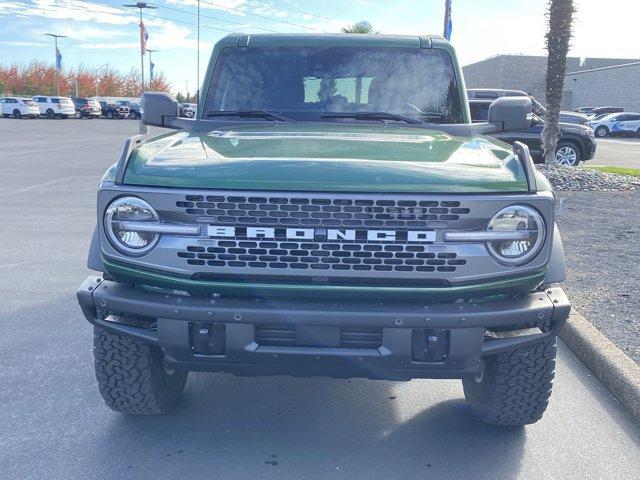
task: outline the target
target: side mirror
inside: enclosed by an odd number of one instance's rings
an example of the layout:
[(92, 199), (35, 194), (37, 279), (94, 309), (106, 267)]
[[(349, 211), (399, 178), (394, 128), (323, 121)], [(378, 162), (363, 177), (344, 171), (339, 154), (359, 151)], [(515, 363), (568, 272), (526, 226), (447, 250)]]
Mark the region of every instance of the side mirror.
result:
[(532, 103), (529, 97), (502, 97), (497, 99), (489, 106), (488, 119), (488, 123), (501, 125), (501, 131), (512, 131), (528, 129), (531, 125), (531, 120), (530, 116), (532, 109)]
[(147, 125), (163, 127), (172, 127), (172, 120), (178, 117), (179, 113), (179, 108), (177, 100), (169, 94), (162, 92), (147, 92), (142, 95), (141, 104), (142, 122)]

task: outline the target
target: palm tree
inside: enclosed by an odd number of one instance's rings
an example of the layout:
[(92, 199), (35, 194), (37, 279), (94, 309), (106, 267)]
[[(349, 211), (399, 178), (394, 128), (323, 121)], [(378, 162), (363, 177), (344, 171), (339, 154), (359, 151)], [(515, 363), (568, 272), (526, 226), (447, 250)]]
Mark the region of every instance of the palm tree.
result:
[(369, 34), (378, 33), (374, 29), (373, 25), (369, 22), (365, 20), (354, 23), (354, 24), (344, 28), (342, 28), (342, 32), (352, 34), (352, 33), (363, 34)]
[(545, 124), (542, 134), (543, 146), (545, 154), (545, 164), (555, 164), (555, 154), (559, 129), (558, 125), (566, 68), (566, 59), (569, 47), (569, 43), (572, 33), (572, 23), (574, 11), (573, 0), (548, 0), (548, 24), (549, 28), (546, 37), (546, 44), (548, 52), (546, 79), (546, 96), (547, 110), (545, 116)]

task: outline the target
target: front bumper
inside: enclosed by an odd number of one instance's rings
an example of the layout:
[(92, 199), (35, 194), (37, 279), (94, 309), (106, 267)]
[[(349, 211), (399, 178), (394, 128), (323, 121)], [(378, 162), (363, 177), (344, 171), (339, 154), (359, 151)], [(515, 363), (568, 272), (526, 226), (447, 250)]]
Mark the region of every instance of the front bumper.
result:
[(585, 152), (584, 161), (589, 160), (594, 158), (597, 148), (597, 143), (595, 139), (596, 138), (590, 138), (588, 142), (585, 142)]
[[(96, 276), (89, 276), (78, 289), (77, 296), (85, 317), (94, 325), (162, 348), (167, 363), (172, 367), (193, 370), (214, 371), (253, 376), (283, 374), (301, 376), (364, 377), (380, 379), (441, 378), (467, 378), (476, 374), (481, 366), (481, 357), (519, 348), (555, 337), (569, 316), (570, 304), (561, 288), (551, 288), (526, 295), (474, 302), (456, 303), (335, 301), (197, 297), (139, 289), (127, 284), (108, 281)], [(286, 342), (271, 342), (264, 329), (270, 332), (284, 331), (293, 336)], [(360, 340), (364, 335), (363, 348), (352, 341), (347, 349), (342, 342), (344, 331)], [(379, 344), (371, 345), (371, 338), (379, 338)], [(200, 335), (206, 331), (204, 347)]]

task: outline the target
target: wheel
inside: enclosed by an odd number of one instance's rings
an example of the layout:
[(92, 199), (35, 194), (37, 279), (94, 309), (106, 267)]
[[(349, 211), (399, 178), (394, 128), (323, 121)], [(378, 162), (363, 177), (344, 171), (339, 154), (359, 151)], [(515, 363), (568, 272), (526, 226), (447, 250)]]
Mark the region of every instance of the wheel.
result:
[(83, 118), (82, 117), (82, 113), (81, 110), (76, 110), (75, 113), (74, 118), (79, 119)]
[(109, 119), (113, 119), (114, 117), (114, 113), (112, 111), (108, 111), (110, 112), (107, 112), (106, 117)]
[(132, 119), (137, 119), (139, 118), (137, 113), (133, 111), (131, 113), (130, 111), (129, 117)]
[(121, 413), (146, 415), (165, 413), (176, 404), (184, 388), (188, 375), (188, 371), (167, 369), (164, 364), (162, 351), (157, 347), (146, 345), (134, 339), (109, 332), (94, 326), (94, 352), (95, 372), (100, 392), (107, 406), (113, 410)]
[(501, 353), (484, 358), (484, 366), (482, 374), (473, 379), (463, 380), (464, 394), (475, 416), (484, 423), (507, 426), (520, 426), (537, 422), (542, 416), (548, 404), (555, 372), (556, 338), (512, 351)]
[(19, 119), (23, 118), (22, 117), (21, 111), (17, 109), (16, 108), (13, 112), (13, 114), (14, 118)]
[(48, 109), (47, 111), (46, 109), (46, 118), (50, 119), (54, 119), (55, 118), (55, 114), (53, 110), (52, 109)]
[(600, 138), (602, 138), (606, 137), (609, 133), (609, 131), (607, 127), (605, 126), (598, 126), (595, 131), (595, 135)]
[(580, 150), (576, 146), (576, 145), (570, 142), (564, 142), (562, 141), (558, 143), (556, 151), (556, 163), (560, 165), (573, 166), (577, 166), (581, 160), (581, 154)]

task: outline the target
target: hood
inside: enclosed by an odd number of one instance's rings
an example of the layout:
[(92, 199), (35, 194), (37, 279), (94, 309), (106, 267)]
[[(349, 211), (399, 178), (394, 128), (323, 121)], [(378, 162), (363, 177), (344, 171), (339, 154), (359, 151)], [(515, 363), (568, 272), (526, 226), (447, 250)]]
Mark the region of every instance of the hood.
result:
[(569, 132), (583, 135), (590, 136), (593, 130), (589, 125), (584, 125), (572, 123), (559, 122), (558, 125), (561, 133), (569, 133)]
[(340, 123), (335, 125), (305, 123), (285, 124), (264, 123), (221, 128), (207, 132), (175, 132), (151, 139), (131, 154), (123, 182), (138, 185), (214, 189), (423, 193), (517, 192), (526, 190), (526, 178), (522, 165), (508, 146), (488, 137), (465, 138), (452, 136), (437, 130), (407, 127), (403, 128), (372, 125), (363, 126)]

